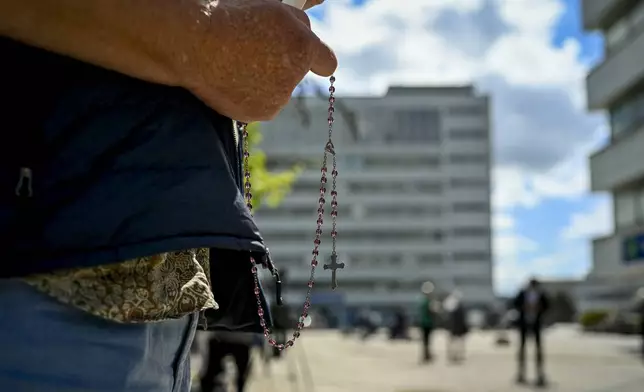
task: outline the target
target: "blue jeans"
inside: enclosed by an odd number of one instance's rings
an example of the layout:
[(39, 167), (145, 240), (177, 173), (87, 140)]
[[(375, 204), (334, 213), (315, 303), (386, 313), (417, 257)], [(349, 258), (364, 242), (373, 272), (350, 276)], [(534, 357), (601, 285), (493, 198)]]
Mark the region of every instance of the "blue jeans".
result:
[(121, 324), (102, 319), (62, 303), (20, 281), (14, 280), (0, 280), (0, 390), (10, 392), (188, 392), (190, 388), (190, 349), (197, 325), (197, 315), (155, 323)]

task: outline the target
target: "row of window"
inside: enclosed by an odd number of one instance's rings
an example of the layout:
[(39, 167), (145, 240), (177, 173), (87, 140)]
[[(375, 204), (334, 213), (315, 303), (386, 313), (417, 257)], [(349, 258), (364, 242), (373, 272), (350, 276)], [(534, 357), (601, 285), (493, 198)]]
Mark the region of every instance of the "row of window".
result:
[(605, 40), (607, 52), (609, 53), (618, 49), (624, 45), (628, 40), (628, 39), (641, 31), (644, 26), (644, 2), (640, 1), (632, 10), (628, 11), (605, 32)]
[(453, 129), (449, 131), (449, 138), (453, 140), (486, 140), (488, 137), (488, 131), (485, 129), (474, 128), (472, 129)]
[(449, 162), (453, 164), (483, 164), (488, 163), (490, 157), (486, 154), (449, 154)]
[[(460, 228), (451, 230), (407, 230), (385, 231), (379, 232), (373, 231), (369, 232), (359, 231), (346, 231), (342, 233), (342, 237), (343, 241), (350, 243), (354, 241), (377, 242), (405, 242), (410, 241), (417, 242), (440, 243), (448, 236), (455, 238), (489, 238), (491, 235), (491, 230), (484, 228)], [(310, 235), (301, 231), (293, 232), (284, 231), (276, 232), (269, 232), (264, 233), (264, 238), (269, 242), (296, 241), (300, 241)]]
[[(374, 170), (379, 169), (391, 170), (394, 169), (436, 169), (440, 167), (442, 159), (438, 156), (412, 157), (366, 157), (348, 156), (346, 157), (338, 157), (338, 166), (351, 171), (370, 169)], [(267, 161), (267, 169), (271, 171), (278, 171), (287, 170), (297, 166), (304, 167), (315, 167), (319, 166), (320, 162), (311, 160), (304, 160), (299, 163), (293, 160), (283, 161), (280, 159), (269, 159)], [(489, 158), (488, 154), (449, 154), (446, 159), (452, 164), (459, 164), (484, 163), (488, 162)]]
[[(490, 185), (489, 181), (483, 178), (454, 178), (444, 184), (442, 182), (398, 181), (394, 181), (383, 183), (349, 183), (347, 193), (354, 195), (378, 195), (382, 193), (399, 193), (407, 195), (430, 194), (442, 194), (445, 189), (460, 190), (466, 190), (489, 189)], [(292, 194), (318, 194), (318, 188), (316, 183), (305, 181), (297, 181), (291, 187)]]
[(618, 229), (629, 229), (637, 225), (644, 225), (644, 186), (636, 190), (622, 191), (618, 192), (614, 195), (615, 217), (615, 224)]
[(438, 182), (421, 182), (399, 181), (392, 182), (380, 183), (350, 183), (348, 186), (348, 190), (349, 194), (362, 194), (377, 195), (381, 193), (394, 193), (415, 194), (438, 194), (442, 192), (442, 185)]
[[(396, 206), (373, 206), (361, 207), (360, 215), (364, 217), (370, 217), (374, 218), (381, 217), (439, 217), (446, 211), (439, 206), (411, 206), (400, 205)], [(284, 207), (272, 209), (266, 208), (259, 211), (257, 215), (261, 218), (270, 217), (298, 218), (311, 217), (317, 213), (317, 208), (305, 207)], [(472, 212), (483, 213), (490, 211), (490, 205), (486, 203), (469, 202), (453, 203), (451, 212), (460, 213), (468, 213)], [(343, 215), (352, 216), (354, 213), (353, 208), (358, 206), (345, 205), (342, 209)]]
[[(380, 281), (382, 280), (374, 281), (355, 280), (349, 279), (342, 279), (342, 287), (343, 291), (347, 292), (347, 296), (351, 296), (351, 293), (357, 291), (373, 293), (376, 292), (390, 292), (395, 291), (405, 293), (413, 292), (414, 293), (419, 293), (424, 280), (418, 281), (404, 281), (396, 280)], [(457, 277), (452, 279), (445, 279), (444, 283), (445, 287), (451, 287), (452, 283), (456, 284), (459, 287), (480, 287), (487, 288), (492, 286), (491, 278), (481, 277), (469, 277), (464, 280)], [(300, 295), (304, 296), (303, 291)], [(442, 283), (439, 280), (438, 284)]]
[[(491, 258), (491, 254), (484, 252), (456, 252), (448, 256), (438, 253), (419, 254), (412, 258), (417, 265), (433, 265), (440, 264), (444, 261), (451, 260), (457, 262), (489, 262)], [(368, 266), (391, 265), (396, 266), (404, 263), (402, 255), (385, 255), (383, 256), (354, 256), (344, 261), (354, 266)], [(300, 265), (305, 264), (310, 260), (295, 256), (289, 257), (279, 257), (275, 260), (281, 265)], [(319, 260), (327, 260), (324, 256)]]
[(642, 90), (632, 95), (621, 103), (610, 109), (611, 132), (613, 137), (617, 137), (622, 134), (635, 130), (640, 125), (644, 124), (644, 90)]

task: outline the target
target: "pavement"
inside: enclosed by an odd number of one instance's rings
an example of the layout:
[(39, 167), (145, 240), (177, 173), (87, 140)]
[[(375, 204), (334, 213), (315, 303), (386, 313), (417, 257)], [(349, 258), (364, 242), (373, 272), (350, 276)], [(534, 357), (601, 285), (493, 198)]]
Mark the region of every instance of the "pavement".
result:
[[(419, 343), (416, 339), (408, 342), (390, 342), (382, 335), (363, 342), (352, 336), (345, 337), (334, 331), (304, 331), (303, 336), (283, 358), (266, 365), (257, 357), (248, 392), (500, 392), (531, 391), (533, 387), (521, 387), (513, 384), (516, 368), (516, 346), (513, 340), (510, 346), (501, 347), (494, 345), (496, 334), (492, 332), (474, 332), (468, 337), (467, 360), (461, 365), (450, 364), (444, 359), (446, 335), (438, 330), (434, 340), (434, 353), (437, 359), (430, 365), (419, 364)], [(644, 365), (636, 353), (640, 343), (636, 337), (579, 333), (574, 327), (552, 327), (545, 335), (546, 349), (546, 367), (550, 384), (547, 390), (563, 392), (644, 392)]]

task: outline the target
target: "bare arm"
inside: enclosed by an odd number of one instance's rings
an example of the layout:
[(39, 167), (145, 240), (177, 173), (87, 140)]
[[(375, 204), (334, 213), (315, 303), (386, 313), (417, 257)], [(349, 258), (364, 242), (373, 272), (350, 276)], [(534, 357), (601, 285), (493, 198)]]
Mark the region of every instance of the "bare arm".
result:
[(294, 88), (310, 69), (321, 75), (330, 75), (338, 65), (335, 55), (310, 29), (308, 18), (304, 12), (276, 1), (256, 0), (0, 0), (0, 34), (28, 44), (148, 81), (187, 88), (221, 114), (243, 121), (265, 120), (274, 117), (288, 101)]
[(0, 34), (39, 47), (149, 81), (173, 85), (180, 84), (175, 57), (183, 55), (177, 48), (190, 41), (200, 8), (199, 1), (189, 0), (90, 0), (1, 0), (0, 5)]

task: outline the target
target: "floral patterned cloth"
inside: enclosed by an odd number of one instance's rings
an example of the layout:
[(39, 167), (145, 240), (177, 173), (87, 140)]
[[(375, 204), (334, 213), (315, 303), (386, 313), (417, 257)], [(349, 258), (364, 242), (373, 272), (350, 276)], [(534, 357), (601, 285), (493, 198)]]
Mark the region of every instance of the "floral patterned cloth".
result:
[(166, 253), (126, 261), (121, 263), (88, 268), (70, 270), (28, 277), (24, 281), (61, 301), (100, 317), (123, 323), (149, 322), (181, 317), (187, 314), (211, 308), (217, 308), (210, 286), (209, 277), (209, 249), (196, 249)]

